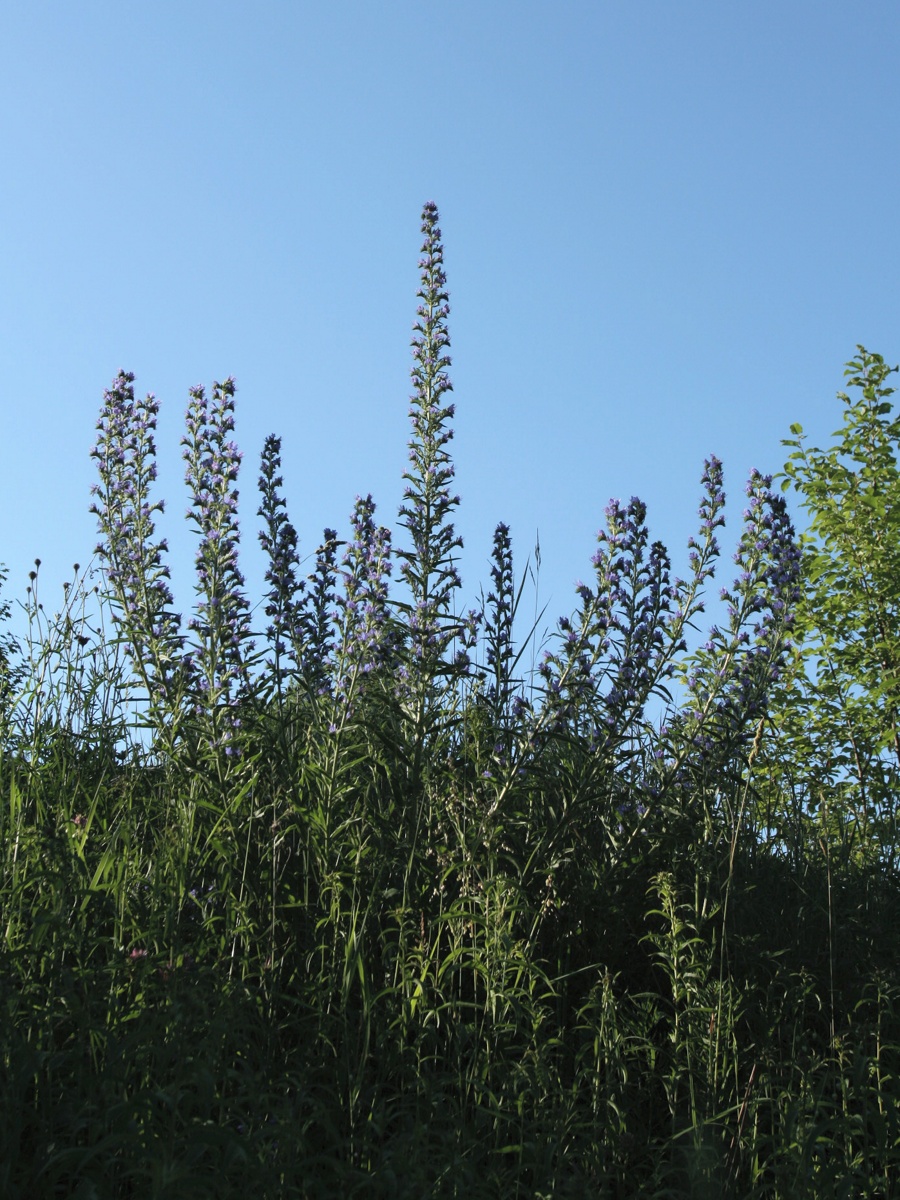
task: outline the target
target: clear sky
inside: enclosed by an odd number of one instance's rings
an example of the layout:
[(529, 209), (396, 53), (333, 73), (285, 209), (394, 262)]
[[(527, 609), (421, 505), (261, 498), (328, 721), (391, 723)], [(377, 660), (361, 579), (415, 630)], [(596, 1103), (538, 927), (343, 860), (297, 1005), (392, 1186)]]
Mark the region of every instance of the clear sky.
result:
[(279, 0), (7, 1), (0, 10), (0, 558), (11, 568), (7, 594), (21, 597), (32, 558), (40, 556), (51, 601), (74, 560), (86, 563), (97, 536), (88, 510), (93, 430), (104, 389), (121, 366), (160, 397), (159, 466), (179, 604), (191, 603), (191, 547), (179, 445), (189, 386), (235, 375), (238, 386), (237, 438), (244, 452), (241, 512), (249, 595), (260, 597), (263, 566), (256, 544), (258, 456), (266, 433), (283, 435), (285, 493), (306, 554), (327, 524), (344, 532), (356, 493), (373, 493), (382, 520), (393, 526), (402, 492), (421, 205), (431, 198), (440, 206), (450, 290), (457, 471), (467, 599), (487, 580), (492, 530), (499, 519), (510, 523), (519, 568), (541, 533), (541, 596), (551, 618), (571, 609), (610, 496), (646, 500), (652, 527), (683, 571), (705, 455), (723, 458), (733, 521), (748, 469), (780, 470), (789, 423), (799, 420), (820, 445), (839, 424), (842, 369), (858, 343), (898, 360), (898, 171), (900, 144), (900, 7), (895, 0), (755, 0), (741, 4), (714, 0), (448, 0), (444, 3)]

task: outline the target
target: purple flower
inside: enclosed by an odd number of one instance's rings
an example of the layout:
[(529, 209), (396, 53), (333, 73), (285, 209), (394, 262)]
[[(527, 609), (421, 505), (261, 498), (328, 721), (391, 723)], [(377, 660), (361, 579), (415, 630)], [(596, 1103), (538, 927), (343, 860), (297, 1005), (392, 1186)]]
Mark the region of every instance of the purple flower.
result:
[(181, 616), (172, 611), (173, 598), (169, 585), (169, 570), (162, 560), (168, 544), (155, 538), (154, 513), (163, 511), (163, 502), (150, 500), (150, 487), (156, 477), (154, 435), (159, 405), (151, 393), (143, 400), (135, 400), (133, 374), (120, 371), (105, 397), (97, 427), (98, 437), (91, 454), (98, 466), (100, 481), (93, 486), (91, 511), (97, 516), (101, 539), (97, 549), (106, 566), (106, 578), (115, 603), (128, 654), (148, 690), (152, 710), (168, 708), (168, 697), (179, 693), (191, 672), (183, 656), (184, 640), (180, 633)]
[[(196, 659), (204, 687), (203, 709), (214, 714), (249, 689), (248, 654), (251, 650), (248, 604), (244, 592), (244, 578), (238, 563), (239, 530), (236, 514), (238, 495), (235, 486), (242, 456), (231, 436), (234, 430), (235, 382), (230, 378), (214, 384), (211, 404), (201, 386), (192, 387), (186, 418), (187, 434), (182, 440), (186, 482), (192, 496), (187, 515), (201, 539), (195, 556), (197, 605), (193, 628), (197, 637)], [(232, 745), (230, 756), (237, 753)]]
[(361, 673), (366, 675), (393, 662), (397, 647), (393, 628), (389, 620), (388, 599), (388, 580), (392, 570), (390, 532), (384, 527), (376, 525), (374, 519), (375, 505), (370, 494), (365, 499), (357, 497), (351, 520), (352, 533), (343, 557), (342, 578), (345, 592), (336, 600), (342, 617), (341, 681), (338, 689), (345, 697), (352, 678)]
[(257, 514), (263, 518), (265, 528), (257, 535), (270, 563), (264, 577), (269, 589), (265, 596), (265, 614), (273, 620), (266, 631), (274, 652), (273, 668), (279, 687), (281, 683), (281, 660), (285, 657), (292, 659), (295, 666), (304, 659), (300, 636), (300, 599), (306, 583), (298, 577), (299, 565), (297, 532), (287, 517), (286, 504), (279, 490), (283, 482), (281, 475), (277, 473), (281, 465), (281, 439), (271, 434), (266, 439), (262, 453), (259, 485), (262, 501)]
[(414, 363), (411, 373), (414, 386), (410, 409), (412, 435), (409, 445), (409, 470), (403, 475), (408, 484), (400, 514), (413, 549), (398, 551), (402, 576), (409, 587), (418, 618), (416, 625), (410, 627), (410, 650), (413, 661), (419, 662), (430, 674), (459, 630), (450, 615), (453, 593), (461, 585), (453, 554), (462, 547), (462, 539), (456, 534), (451, 517), (460, 500), (450, 489), (455, 470), (447, 446), (454, 433), (447, 423), (454, 417), (454, 405), (441, 403), (445, 394), (453, 388), (445, 369), (450, 366), (449, 339), (446, 324), (449, 308), (437, 207), (430, 201), (422, 210), (422, 231), (425, 236), (420, 264), (422, 272), (412, 347)]

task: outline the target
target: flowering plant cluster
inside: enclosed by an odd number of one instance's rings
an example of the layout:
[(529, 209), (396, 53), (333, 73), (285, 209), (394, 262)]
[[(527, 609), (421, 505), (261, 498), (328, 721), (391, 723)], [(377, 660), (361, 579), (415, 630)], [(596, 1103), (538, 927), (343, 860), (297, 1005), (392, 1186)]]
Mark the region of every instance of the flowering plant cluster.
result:
[(546, 713), (550, 727), (569, 729), (586, 738), (593, 751), (612, 750), (643, 721), (647, 703), (655, 696), (667, 702), (672, 699), (667, 685), (677, 671), (676, 655), (686, 650), (685, 632), (703, 608), (702, 586), (713, 576), (719, 549), (715, 531), (723, 525), (722, 463), (713, 456), (705, 465), (700, 511), (700, 536), (689, 540), (690, 581), (670, 578), (670, 564), (666, 548), (659, 542), (650, 543), (644, 503), (634, 496), (626, 506), (612, 499), (606, 509), (607, 528), (598, 531), (598, 548), (593, 557), (595, 585), (578, 584), (580, 607), (573, 617), (561, 617), (558, 623), (559, 650), (546, 652), (539, 671), (544, 681)]
[[(557, 645), (546, 652), (539, 668), (542, 702), (537, 710), (514, 676), (521, 654), (513, 635), (524, 580), (516, 591), (509, 526), (495, 527), (490, 591), (478, 610), (458, 613), (454, 600), (461, 586), (455, 555), (463, 545), (451, 519), (460, 499), (453, 492), (452, 423), (447, 286), (437, 208), (430, 202), (423, 207), (420, 300), (414, 329), (409, 464), (399, 516), (409, 543), (394, 551), (389, 529), (376, 523), (372, 497), (357, 498), (346, 543), (326, 528), (311, 574), (302, 579), (297, 535), (282, 494), (281, 439), (271, 434), (263, 447), (259, 480), (262, 546), (268, 558), (264, 604), (269, 652), (259, 676), (238, 553), (237, 480), (242, 455), (234, 442), (235, 381), (214, 384), (211, 401), (201, 386), (191, 389), (183, 445), (190, 504), (186, 515), (200, 538), (196, 556), (196, 607), (186, 626), (193, 642), (188, 649), (169, 587), (164, 540), (155, 536), (154, 517), (164, 506), (154, 499), (156, 400), (135, 401), (131, 376), (120, 374), (106, 396), (94, 455), (101, 473), (94, 504), (103, 536), (101, 547), (126, 644), (155, 711), (205, 713), (213, 721), (212, 743), (227, 755), (237, 754), (243, 709), (254, 694), (286, 696), (293, 689), (346, 709), (365, 680), (378, 675), (410, 717), (421, 750), (450, 689), (465, 685), (489, 710), (495, 747), (536, 746), (536, 738), (575, 738), (601, 757), (651, 735), (650, 700), (673, 705), (672, 681), (681, 671), (692, 703), (654, 736), (664, 743), (670, 729), (707, 753), (714, 744), (738, 744), (762, 709), (787, 647), (784, 635), (797, 593), (798, 551), (784, 505), (770, 492), (771, 479), (753, 473), (738, 554), (739, 578), (722, 596), (729, 618), (681, 668), (688, 632), (703, 609), (703, 588), (713, 576), (725, 501), (721, 462), (713, 456), (705, 463), (699, 534), (689, 540), (689, 579), (672, 578), (666, 548), (650, 539), (644, 503), (610, 501), (593, 560), (593, 582), (578, 584), (579, 608), (558, 622)], [(388, 594), (394, 558), (406, 594)], [(655, 760), (680, 757), (674, 742), (656, 748)], [(327, 724), (338, 730), (344, 720), (332, 715)]]
[(550, 706), (555, 710), (557, 723), (572, 724), (599, 749), (612, 731), (639, 715), (661, 673), (654, 669), (664, 645), (664, 626), (671, 600), (668, 558), (660, 542), (649, 546), (645, 504), (633, 497), (626, 507), (613, 499), (606, 508), (607, 528), (598, 533), (599, 546), (591, 561), (595, 569), (595, 585), (579, 584), (577, 590), (582, 605), (574, 618), (562, 617), (558, 625), (563, 643), (561, 652), (547, 653), (541, 667)]
[(753, 471), (745, 489), (750, 502), (743, 514), (744, 526), (734, 560), (739, 572), (731, 587), (720, 590), (720, 600), (725, 604), (728, 620), (724, 628), (714, 624), (704, 645), (695, 653), (686, 676), (691, 703), (685, 714), (702, 759), (721, 756), (746, 743), (767, 706), (768, 699), (792, 646), (788, 635), (794, 620), (793, 612), (800, 595), (800, 549), (783, 497), (771, 491), (772, 477)]
[(174, 610), (169, 568), (163, 558), (168, 541), (156, 537), (154, 514), (164, 512), (164, 501), (150, 498), (157, 475), (155, 439), (159, 403), (152, 394), (137, 402), (131, 374), (120, 372), (104, 399), (93, 455), (101, 480), (93, 486), (93, 508), (102, 535), (97, 550), (106, 567), (106, 577), (128, 653), (147, 694), (154, 727), (169, 741), (180, 731), (186, 714), (213, 724), (212, 743), (230, 756), (235, 753), (235, 733), (240, 727), (239, 705), (248, 687), (249, 613), (238, 563), (237, 478), (241, 455), (233, 441), (234, 381), (214, 385), (211, 407), (201, 386), (191, 389), (183, 445), (191, 503), (186, 515), (200, 536), (196, 559), (198, 605), (188, 624), (195, 645), (187, 650), (181, 615)]

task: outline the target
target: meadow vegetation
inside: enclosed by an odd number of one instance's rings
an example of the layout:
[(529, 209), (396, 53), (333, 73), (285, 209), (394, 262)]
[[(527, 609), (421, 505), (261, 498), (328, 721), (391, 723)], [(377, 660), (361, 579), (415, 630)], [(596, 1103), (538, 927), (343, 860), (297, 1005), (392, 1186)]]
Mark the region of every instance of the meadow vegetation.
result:
[[(796, 537), (782, 488), (754, 472), (724, 579), (719, 554), (725, 507), (722, 463), (705, 462), (686, 579), (676, 577), (638, 499), (611, 502), (573, 609), (546, 634), (523, 614), (528, 563), (514, 563), (510, 529), (497, 524), (487, 593), (472, 611), (460, 603), (446, 279), (437, 209), (425, 205), (405, 494), (394, 531), (380, 524), (372, 497), (357, 497), (345, 534), (327, 528), (309, 560), (286, 509), (277, 436), (261, 449), (258, 510), (268, 592), (255, 610), (240, 569), (233, 380), (190, 390), (183, 450), (197, 552), (194, 603), (186, 620), (172, 595), (155, 482), (157, 402), (121, 372), (106, 393), (98, 425), (94, 505), (101, 537), (92, 574), (76, 569), (57, 615), (45, 612), (37, 564), (25, 599), (28, 634), (0, 640), (0, 1195), (12, 1200), (72, 1197), (466, 1197), (888, 1197), (900, 1195), (900, 1010), (897, 794), (900, 763), (900, 431), (884, 359), (861, 348), (849, 366), (843, 425), (829, 450), (810, 449), (795, 426), (783, 482), (808, 516), (808, 533)], [(720, 591), (722, 620), (702, 634), (704, 597)]]

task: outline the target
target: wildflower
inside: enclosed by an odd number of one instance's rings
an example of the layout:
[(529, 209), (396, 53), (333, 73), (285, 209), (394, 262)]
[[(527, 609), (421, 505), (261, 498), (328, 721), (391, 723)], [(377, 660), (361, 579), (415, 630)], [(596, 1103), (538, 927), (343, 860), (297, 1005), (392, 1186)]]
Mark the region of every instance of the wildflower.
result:
[(135, 399), (133, 374), (120, 371), (104, 398), (96, 444), (91, 453), (98, 466), (100, 481), (93, 486), (92, 512), (97, 516), (101, 537), (97, 550), (105, 564), (106, 581), (118, 609), (117, 621), (123, 629), (125, 647), (148, 692), (153, 712), (170, 710), (168, 697), (177, 695), (186, 676), (180, 615), (174, 612), (169, 569), (162, 559), (168, 544), (155, 538), (154, 514), (164, 512), (164, 502), (151, 500), (151, 488), (157, 477), (154, 436), (159, 406), (152, 393), (140, 402)]
[(454, 591), (461, 585), (453, 554), (462, 547), (462, 539), (456, 534), (451, 517), (460, 500), (450, 489), (455, 472), (447, 446), (453, 436), (454, 405), (444, 403), (444, 396), (453, 389), (447, 372), (450, 362), (447, 323), (449, 305), (437, 208), (431, 201), (423, 207), (422, 231), (425, 236), (420, 264), (422, 272), (412, 346), (415, 364), (411, 372), (415, 390), (411, 400), (412, 437), (409, 443), (410, 469), (403, 475), (407, 483), (400, 512), (413, 549), (398, 551), (402, 576), (412, 592), (412, 609), (409, 626), (412, 659), (430, 672), (458, 631), (454, 623), (447, 620)]
[(364, 499), (357, 496), (351, 520), (352, 535), (344, 554), (342, 576), (345, 593), (336, 601), (342, 613), (342, 678), (339, 689), (345, 694), (351, 677), (366, 675), (391, 662), (396, 646), (388, 610), (388, 581), (392, 568), (390, 531), (374, 522), (375, 505), (370, 494)]
[(512, 630), (517, 601), (514, 582), (512, 551), (508, 525), (499, 522), (494, 533), (491, 576), (493, 586), (487, 598), (489, 610), (485, 625), (485, 634), (487, 641), (487, 665), (494, 669), (490, 693), (499, 713), (505, 712), (509, 702), (511, 687), (511, 675), (513, 659)]
[(186, 482), (192, 498), (187, 514), (201, 538), (195, 557), (198, 601), (190, 626), (197, 642), (196, 659), (204, 710), (213, 712), (246, 690), (250, 682), (245, 658), (249, 649), (249, 608), (243, 592), (244, 580), (238, 564), (239, 529), (236, 514), (238, 495), (235, 485), (242, 457), (230, 435), (234, 428), (234, 381), (229, 377), (223, 384), (214, 383), (211, 406), (201, 385), (191, 389), (186, 419), (187, 433), (182, 440)]
[(666, 631), (673, 599), (668, 556), (661, 542), (649, 543), (644, 502), (633, 496), (626, 505), (613, 498), (606, 507), (606, 528), (597, 532), (598, 547), (591, 560), (595, 570), (595, 584), (578, 583), (576, 590), (582, 605), (575, 618), (559, 620), (561, 651), (546, 658), (540, 669), (545, 681), (545, 699), (552, 715), (550, 726), (558, 729), (569, 721), (583, 722), (582, 729), (595, 751), (614, 746), (632, 719), (642, 711), (645, 701), (664, 676), (671, 643)]
[(265, 442), (262, 454), (259, 484), (262, 500), (258, 513), (264, 520), (265, 528), (257, 535), (270, 563), (264, 576), (269, 589), (265, 597), (265, 613), (272, 621), (266, 632), (274, 654), (274, 670), (280, 681), (282, 656), (291, 659), (298, 665), (298, 637), (300, 606), (299, 600), (306, 583), (298, 577), (299, 565), (297, 532), (287, 517), (286, 504), (278, 490), (282, 485), (282, 478), (277, 472), (281, 464), (281, 439), (271, 434)]

